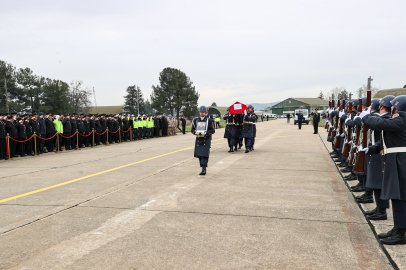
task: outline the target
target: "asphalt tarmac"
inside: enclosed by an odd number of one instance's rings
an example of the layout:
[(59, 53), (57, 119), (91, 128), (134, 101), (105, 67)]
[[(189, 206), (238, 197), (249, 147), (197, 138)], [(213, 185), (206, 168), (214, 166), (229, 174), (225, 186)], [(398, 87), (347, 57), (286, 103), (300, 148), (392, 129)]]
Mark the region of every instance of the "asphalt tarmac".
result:
[(77, 151), (65, 151), (61, 154), (49, 153), (44, 155), (0, 162), (0, 269), (347, 269), (393, 269), (359, 208), (334, 165), (323, 142), (318, 135), (314, 135), (312, 126), (303, 126), (302, 130), (282, 119), (257, 124), (257, 137), (254, 151), (247, 154), (242, 149), (228, 154), (227, 140), (223, 138), (224, 129), (217, 129), (213, 139), (207, 176), (199, 176), (200, 169), (197, 159), (193, 158), (194, 136), (190, 134), (116, 144)]

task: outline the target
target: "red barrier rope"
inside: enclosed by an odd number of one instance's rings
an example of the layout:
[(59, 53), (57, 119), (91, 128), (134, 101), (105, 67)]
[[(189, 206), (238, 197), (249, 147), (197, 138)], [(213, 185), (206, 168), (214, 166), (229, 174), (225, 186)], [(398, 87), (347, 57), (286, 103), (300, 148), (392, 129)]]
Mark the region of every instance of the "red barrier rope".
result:
[(61, 137), (68, 139), (73, 137), (77, 134), (75, 132), (72, 136), (66, 137), (64, 136), (60, 133), (59, 133)]
[(43, 138), (39, 135), (37, 135), (37, 139), (38, 138), (42, 140), (49, 140), (55, 137), (57, 134), (54, 134), (52, 137), (48, 138)]
[(83, 137), (87, 137), (91, 135), (92, 133), (91, 131), (88, 135), (84, 135), (80, 133), (78, 134), (81, 135)]
[(130, 127), (127, 131), (121, 130), (123, 133), (126, 133), (130, 131)]
[(106, 133), (107, 131), (106, 129), (104, 132), (100, 134), (96, 132), (95, 133), (95, 134), (100, 135), (102, 135)]
[(113, 132), (109, 130), (109, 132), (113, 134), (117, 133), (120, 129), (118, 130), (114, 132)]
[(23, 141), (19, 141), (14, 139), (10, 137), (10, 139), (11, 139), (16, 142), (23, 143), (28, 141), (32, 139), (33, 138), (33, 134), (31, 137)]

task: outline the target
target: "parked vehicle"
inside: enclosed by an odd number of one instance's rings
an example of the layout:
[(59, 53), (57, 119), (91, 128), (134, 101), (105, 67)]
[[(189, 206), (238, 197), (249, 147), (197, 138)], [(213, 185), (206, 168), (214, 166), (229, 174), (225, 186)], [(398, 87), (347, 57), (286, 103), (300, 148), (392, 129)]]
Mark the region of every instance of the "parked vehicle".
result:
[(304, 118), (302, 122), (302, 124), (306, 123), (308, 125), (310, 121), (310, 118), (308, 109), (297, 109), (295, 110), (294, 121), (294, 125), (296, 125), (298, 121), (298, 119), (297, 112), (298, 114), (300, 110), (304, 117)]

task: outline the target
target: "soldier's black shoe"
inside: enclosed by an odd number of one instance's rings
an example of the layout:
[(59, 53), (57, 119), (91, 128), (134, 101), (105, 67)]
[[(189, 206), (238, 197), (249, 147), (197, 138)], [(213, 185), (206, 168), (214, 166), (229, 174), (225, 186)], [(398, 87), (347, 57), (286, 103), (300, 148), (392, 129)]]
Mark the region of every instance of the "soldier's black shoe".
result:
[(357, 180), (357, 176), (355, 174), (351, 174), (345, 177), (346, 182), (347, 181)]
[(343, 161), (339, 158), (338, 158), (333, 161), (335, 162), (341, 162)]
[(365, 214), (366, 215), (371, 215), (375, 213), (375, 212), (379, 210), (379, 209), (377, 206), (376, 208), (370, 211), (366, 211)]
[(249, 153), (249, 148), (246, 148), (246, 149), (245, 153)]
[(396, 229), (396, 230), (391, 236), (381, 239), (382, 244), (391, 245), (406, 244), (406, 229)]
[(355, 200), (359, 203), (373, 203), (374, 201), (372, 195), (368, 193), (366, 193), (361, 197), (363, 198), (359, 198)]
[(361, 192), (365, 191), (365, 188), (361, 185), (357, 187), (352, 189), (352, 192)]
[(333, 151), (328, 154), (332, 155), (337, 154), (335, 153), (337, 152)]
[(254, 149), (253, 145), (252, 147), (251, 145), (251, 151), (255, 150)]
[(379, 235), (377, 236), (381, 239), (382, 239), (392, 236), (394, 233), (395, 235), (396, 230), (397, 230), (395, 226), (391, 229), (391, 230), (386, 233), (377, 234)]
[(374, 213), (370, 215), (367, 215), (367, 218), (371, 220), (387, 220), (387, 215), (385, 207), (384, 209), (379, 209)]
[(235, 145), (234, 151), (237, 151), (237, 145)]
[(234, 152), (233, 147), (231, 146), (228, 152)]
[(341, 162), (338, 166), (339, 167), (346, 167), (346, 166), (345, 162)]
[(341, 172), (345, 173), (350, 172), (352, 171), (347, 167), (343, 168), (345, 169), (341, 169)]
[(206, 166), (202, 166), (202, 170), (200, 174), (198, 175), (205, 175), (206, 173)]
[(242, 145), (239, 145), (238, 149), (241, 149)]

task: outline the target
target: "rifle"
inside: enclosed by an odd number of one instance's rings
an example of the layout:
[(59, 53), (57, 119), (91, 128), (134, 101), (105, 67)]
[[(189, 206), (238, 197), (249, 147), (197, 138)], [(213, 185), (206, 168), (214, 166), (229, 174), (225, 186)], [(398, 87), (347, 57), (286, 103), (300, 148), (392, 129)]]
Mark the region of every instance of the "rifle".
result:
[[(365, 169), (365, 153), (366, 152), (362, 151), (358, 152), (357, 159), (354, 166), (353, 171), (359, 173), (364, 173)], [(368, 138), (369, 126), (363, 123), (362, 126), (362, 147), (367, 149), (368, 145)], [(371, 104), (371, 91), (367, 91), (367, 106), (368, 108)]]
[[(331, 137), (333, 141), (333, 145), (335, 145), (336, 137), (336, 135), (337, 131), (336, 131), (338, 127), (338, 122), (339, 116), (337, 115), (334, 120), (334, 125), (333, 129), (334, 129), (331, 136), (333, 137)], [(338, 100), (337, 105), (339, 111), (340, 105), (340, 100)]]
[[(327, 131), (328, 132), (327, 128), (328, 130), (328, 121), (326, 121), (325, 126), (325, 128)], [(331, 101), (329, 101), (329, 107), (331, 110)]]
[[(347, 128), (347, 141), (344, 146), (344, 150), (342, 156), (343, 158), (347, 158), (349, 157), (350, 147), (349, 141), (351, 141), (352, 133), (352, 129), (349, 125)], [(349, 116), (351, 116), (352, 112), (352, 102), (349, 102)]]
[[(340, 136), (343, 132), (344, 121), (338, 116), (338, 119), (340, 119), (339, 128), (339, 134)], [(339, 136), (340, 137), (336, 137), (335, 143), (333, 148), (340, 148), (341, 137)], [(339, 110), (340, 112), (340, 110), (344, 110), (345, 108), (345, 100), (342, 100), (341, 102), (341, 106)]]
[[(333, 117), (330, 112), (329, 116), (329, 118), (330, 122), (329, 120), (330, 127), (328, 133), (328, 137), (330, 138), (330, 142), (331, 140), (333, 126)], [(334, 100), (330, 103), (332, 104), (332, 109), (334, 109), (335, 105), (335, 101)]]
[[(349, 166), (354, 166), (357, 159), (358, 151), (357, 153), (357, 148), (359, 144), (361, 132), (361, 128), (360, 126), (356, 126), (356, 136), (354, 141), (352, 145), (351, 152), (351, 158), (349, 162)], [(358, 110), (358, 114), (360, 114), (362, 110), (362, 99), (359, 99)]]

